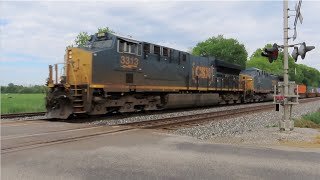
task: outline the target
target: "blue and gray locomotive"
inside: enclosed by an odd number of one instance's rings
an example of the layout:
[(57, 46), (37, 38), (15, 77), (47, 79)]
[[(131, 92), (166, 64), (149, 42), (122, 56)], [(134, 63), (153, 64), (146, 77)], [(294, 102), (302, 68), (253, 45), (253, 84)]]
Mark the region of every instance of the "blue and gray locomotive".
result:
[[(131, 112), (145, 110), (159, 110), (169, 108), (175, 108), (217, 105), (215, 104), (238, 103), (252, 101), (262, 101), (267, 99), (267, 95), (274, 92), (272, 88), (264, 87), (265, 80), (260, 87), (255, 85), (259, 80), (248, 71), (244, 71), (240, 66), (211, 57), (204, 57), (194, 56), (186, 52), (150, 43), (119, 36), (109, 33), (96, 33), (84, 47), (69, 47), (66, 51), (64, 65), (64, 73), (58, 81), (57, 66), (49, 66), (49, 76), (47, 84), (49, 88), (46, 100), (47, 116), (54, 118), (65, 119), (72, 115), (86, 114), (90, 115), (105, 114), (109, 112)], [(272, 77), (272, 84), (276, 81), (276, 77)]]

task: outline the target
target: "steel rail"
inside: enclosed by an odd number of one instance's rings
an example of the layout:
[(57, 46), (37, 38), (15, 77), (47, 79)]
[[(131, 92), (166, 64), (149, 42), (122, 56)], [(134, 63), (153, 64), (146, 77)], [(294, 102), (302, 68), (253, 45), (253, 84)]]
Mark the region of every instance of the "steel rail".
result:
[[(183, 116), (154, 120), (131, 123), (122, 124), (115, 127), (115, 130), (103, 130), (104, 126), (92, 126), (80, 127), (69, 129), (59, 130), (51, 132), (47, 132), (35, 134), (18, 136), (8, 137), (2, 137), (1, 142), (2, 143), (1, 154), (12, 152), (19, 150), (27, 149), (31, 147), (37, 147), (54, 143), (60, 143), (74, 141), (85, 138), (99, 135), (125, 131), (144, 128), (158, 128), (170, 124), (170, 125), (184, 122), (188, 122), (184, 119), (199, 121), (199, 117), (205, 118), (209, 118), (226, 115), (230, 115), (230, 112), (234, 111), (237, 112), (248, 111), (247, 108), (242, 108), (240, 109), (236, 109), (224, 111), (219, 111), (211, 113)], [(257, 112), (258, 109), (265, 109), (266, 105), (254, 108)], [(269, 107), (273, 105), (266, 106)], [(251, 107), (251, 111), (253, 110)]]
[(46, 112), (32, 112), (30, 113), (17, 113), (5, 114), (1, 114), (1, 119), (7, 119), (12, 118), (25, 117), (40, 116), (44, 116)]
[[(122, 125), (145, 129), (157, 129), (174, 130), (178, 129), (182, 127), (188, 126), (188, 127), (202, 124), (208, 122), (222, 119), (223, 118), (227, 118), (236, 117), (239, 115), (259, 112), (262, 111), (271, 110), (269, 109), (275, 108), (275, 104), (265, 104), (267, 105), (263, 105), (251, 107), (247, 107), (241, 108), (222, 111), (211, 112), (207, 113), (189, 115), (173, 117), (154, 120), (135, 122), (122, 124)], [(305, 103), (319, 100), (320, 98), (313, 98), (311, 99), (306, 99), (300, 100), (301, 103)]]
[(135, 122), (123, 124), (123, 125), (137, 128), (148, 129), (162, 129), (173, 130), (177, 129), (186, 125), (190, 126), (191, 125), (198, 125), (205, 122), (217, 120), (219, 119), (232, 117), (237, 116), (243, 114), (254, 113), (256, 112), (268, 110), (274, 107), (274, 105), (272, 104), (267, 104), (269, 105), (265, 105), (253, 107), (248, 108), (248, 107), (236, 109), (212, 112), (200, 114), (196, 114), (183, 116), (173, 117), (155, 120), (145, 121)]
[[(94, 133), (86, 132), (82, 135), (74, 135), (58, 138), (49, 138), (46, 140), (35, 140), (36, 138), (34, 137), (38, 136), (44, 138), (40, 135), (48, 135), (57, 134), (69, 132), (74, 131), (79, 131), (83, 130), (84, 131), (88, 130), (88, 131), (93, 129), (94, 128), (100, 128), (98, 127), (86, 127), (84, 128), (77, 128), (59, 131), (52, 132), (50, 133), (40, 133), (33, 136), (32, 135), (28, 135), (28, 137), (19, 137), (22, 138), (28, 138), (33, 139), (33, 140), (23, 143), (15, 145), (12, 145), (8, 147), (1, 147), (1, 154), (5, 154), (14, 152), (19, 151), (41, 147), (56, 144), (66, 143), (71, 142), (78, 141), (84, 139), (101, 135), (109, 134), (113, 134), (119, 132), (125, 131), (134, 130), (134, 128), (117, 128), (112, 130), (93, 132)], [(1, 139), (1, 143), (2, 143), (7, 139)], [(14, 138), (10, 138), (6, 140), (12, 140)]]

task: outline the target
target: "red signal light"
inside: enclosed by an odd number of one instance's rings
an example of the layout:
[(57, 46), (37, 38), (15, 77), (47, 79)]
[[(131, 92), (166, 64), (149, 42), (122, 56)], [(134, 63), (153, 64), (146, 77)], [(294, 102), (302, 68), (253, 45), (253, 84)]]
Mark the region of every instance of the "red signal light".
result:
[(271, 63), (277, 59), (278, 57), (278, 45), (275, 43), (274, 43), (272, 48), (266, 48), (265, 47), (264, 52), (261, 53), (262, 56), (267, 57), (268, 57), (270, 63)]

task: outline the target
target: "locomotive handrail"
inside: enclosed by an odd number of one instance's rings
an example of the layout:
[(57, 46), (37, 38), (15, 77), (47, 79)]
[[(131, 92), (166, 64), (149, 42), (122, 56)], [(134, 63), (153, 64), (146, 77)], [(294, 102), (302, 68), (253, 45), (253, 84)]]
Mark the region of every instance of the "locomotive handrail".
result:
[[(89, 85), (90, 83), (88, 75), (89, 75), (89, 73), (84, 67), (85, 75), (85, 76), (87, 80), (87, 84)], [(90, 91), (89, 90), (89, 86), (87, 86), (87, 101), (89, 101), (89, 97), (91, 97), (89, 95)]]
[(75, 88), (75, 95), (77, 95), (77, 82), (76, 77), (74, 71), (74, 67), (72, 62), (68, 61), (68, 65), (69, 63), (72, 67), (72, 74), (74, 79), (74, 83), (75, 85), (74, 84)]
[[(49, 76), (47, 81), (47, 85), (50, 87), (53, 87), (54, 85), (59, 83), (58, 78), (59, 77), (58, 74), (58, 67), (59, 69), (58, 65), (61, 64), (65, 64), (63, 63), (54, 63), (56, 64), (49, 65)], [(54, 68), (54, 74), (53, 71), (53, 66)], [(56, 78), (53, 78), (54, 77)]]
[(53, 87), (53, 80), (52, 73), (53, 75), (52, 69), (52, 65), (49, 65), (49, 77), (47, 83), (47, 84), (49, 87)]

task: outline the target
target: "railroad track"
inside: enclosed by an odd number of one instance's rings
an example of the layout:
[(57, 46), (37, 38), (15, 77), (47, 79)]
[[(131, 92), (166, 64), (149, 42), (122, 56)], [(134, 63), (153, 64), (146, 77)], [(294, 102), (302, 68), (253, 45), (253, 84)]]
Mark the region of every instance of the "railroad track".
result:
[(134, 128), (123, 127), (119, 128), (106, 127), (96, 126), (86, 126), (88, 127), (75, 128), (57, 131), (54, 131), (46, 133), (40, 133), (21, 136), (15, 136), (1, 137), (1, 154), (5, 154), (9, 153), (23, 150), (36, 148), (49, 145), (65, 143), (77, 141), (84, 139), (101, 135), (109, 134), (113, 134), (119, 132), (125, 131), (134, 130)]
[(146, 121), (136, 122), (123, 124), (123, 126), (128, 126), (143, 129), (157, 129), (170, 130), (174, 130), (178, 129), (182, 127), (187, 127), (200, 125), (209, 122), (222, 119), (234, 117), (241, 115), (263, 111), (265, 111), (274, 108), (274, 105), (270, 104), (272, 105), (264, 105), (255, 107), (234, 109), (222, 111), (213, 112), (201, 114), (188, 115), (184, 116), (173, 117), (162, 119)]
[[(247, 108), (243, 108), (221, 111), (206, 113), (202, 114), (190, 115), (167, 118), (162, 119), (128, 123), (112, 126), (98, 126), (90, 125), (83, 127), (70, 129), (60, 130), (49, 132), (28, 135), (22, 136), (14, 136), (10, 137), (2, 136), (1, 141), (2, 146), (1, 149), (1, 154), (2, 154), (40, 147), (55, 144), (66, 143), (80, 140), (101, 135), (111, 134), (136, 130), (141, 129), (152, 129), (171, 130), (175, 130), (179, 128), (186, 127), (195, 126), (212, 121), (221, 120), (226, 118), (237, 117), (241, 115), (252, 113), (257, 113), (263, 111), (269, 110), (274, 108), (275, 104), (268, 104), (259, 106)], [(318, 98), (311, 99), (306, 99), (299, 101), (303, 103), (315, 101), (320, 99)]]
[[(248, 108), (240, 108), (242, 109), (237, 109), (194, 115), (182, 116), (163, 119), (145, 121), (132, 123), (128, 123), (114, 126), (98, 126), (90, 125), (83, 127), (79, 127), (68, 129), (49, 132), (26, 135), (18, 136), (1, 136), (1, 143), (2, 145), (1, 150), (1, 154), (4, 154), (17, 151), (60, 143), (65, 143), (69, 142), (76, 141), (87, 138), (101, 135), (110, 134), (127, 131), (141, 129), (155, 129), (164, 128), (169, 126), (176, 125), (175, 126), (187, 123), (190, 125), (191, 121), (201, 121), (201, 119), (203, 123), (205, 118), (208, 121), (214, 118), (220, 118), (248, 112)], [(266, 105), (257, 107), (253, 109), (251, 108), (250, 112), (261, 110), (265, 110), (267, 106), (269, 109), (273, 105)]]
[(26, 125), (39, 124), (48, 122), (46, 120), (48, 119), (34, 119), (32, 120), (18, 120), (10, 121), (2, 122), (0, 123), (3, 128), (7, 127), (18, 126), (22, 126)]
[[(14, 119), (12, 118), (22, 117), (20, 118), (25, 117), (40, 116), (44, 116), (45, 114), (45, 112), (40, 112), (38, 113), (30, 113), (30, 116), (28, 112), (27, 115), (28, 116), (22, 116), (26, 113), (18, 114), (12, 114), (8, 115), (11, 116), (8, 118), (3, 115), (1, 115), (1, 119), (4, 119), (0, 121), (1, 126), (2, 125), (9, 126), (13, 126), (26, 125), (38, 123), (43, 123), (51, 119), (45, 118), (47, 117), (42, 118), (32, 119)], [(18, 116), (15, 116), (16, 115)]]
[(14, 118), (25, 117), (40, 116), (44, 116), (46, 112), (32, 112), (30, 113), (19, 113), (5, 114), (1, 114), (1, 119), (9, 119)]
[[(188, 110), (200, 110), (204, 108), (209, 108), (207, 107), (188, 107), (190, 108), (178, 109), (168, 109), (160, 111), (156, 111), (138, 112), (134, 112), (124, 113), (118, 114), (119, 118), (125, 117), (129, 117), (133, 115), (141, 115), (141, 114), (145, 115), (146, 113), (149, 114), (160, 114), (167, 113), (182, 112)], [(43, 116), (47, 113), (45, 112), (33, 112), (29, 113), (17, 113), (5, 114), (1, 114), (1, 119), (10, 119), (22, 117), (28, 117), (39, 116)], [(233, 106), (237, 106), (242, 104), (223, 104), (225, 105), (213, 106), (211, 107), (216, 107)], [(107, 118), (105, 117), (99, 117), (99, 115), (96, 117), (101, 118)], [(255, 102), (258, 103), (264, 103), (262, 102)], [(73, 120), (75, 119), (71, 119), (71, 121)], [(79, 119), (78, 117), (77, 119)], [(19, 121), (21, 121), (20, 119)]]
[[(174, 117), (167, 118), (155, 120), (135, 122), (122, 124), (119, 125), (125, 126), (129, 126), (137, 128), (146, 129), (153, 129), (172, 130), (176, 130), (183, 127), (189, 127), (196, 126), (212, 121), (228, 118), (236, 117), (240, 115), (244, 115), (252, 113), (256, 113), (262, 111), (270, 110), (275, 108), (275, 104), (266, 104), (262, 105), (253, 107), (247, 107), (235, 109), (205, 113)], [(304, 99), (300, 100), (300, 103), (305, 103), (319, 100), (320, 98), (313, 98), (311, 99)]]

